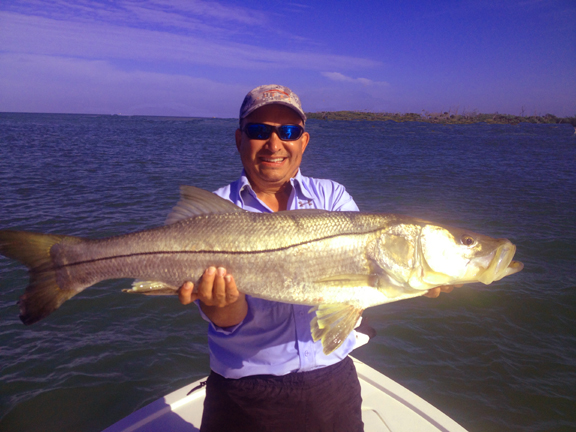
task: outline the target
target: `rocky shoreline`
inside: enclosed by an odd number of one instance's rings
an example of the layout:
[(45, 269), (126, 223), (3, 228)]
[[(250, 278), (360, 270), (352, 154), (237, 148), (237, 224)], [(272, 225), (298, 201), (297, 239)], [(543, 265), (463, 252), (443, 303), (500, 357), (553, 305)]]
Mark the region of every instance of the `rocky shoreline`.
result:
[(408, 121), (444, 124), (470, 124), (474, 123), (505, 124), (516, 125), (520, 123), (559, 124), (570, 124), (576, 128), (576, 116), (560, 118), (551, 114), (547, 114), (543, 116), (518, 116), (507, 114), (483, 114), (474, 112), (462, 114), (457, 114), (448, 112), (440, 113), (432, 113), (424, 112), (420, 114), (414, 113), (376, 113), (356, 111), (321, 111), (323, 112), (306, 113), (308, 119), (331, 120), (362, 121), (387, 121), (404, 122)]

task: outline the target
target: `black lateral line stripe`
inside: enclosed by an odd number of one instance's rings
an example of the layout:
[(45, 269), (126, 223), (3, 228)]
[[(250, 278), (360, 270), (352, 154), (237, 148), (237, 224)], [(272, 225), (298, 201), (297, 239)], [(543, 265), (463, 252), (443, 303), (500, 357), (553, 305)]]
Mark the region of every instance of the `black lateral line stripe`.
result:
[(252, 251), (227, 251), (205, 250), (187, 251), (189, 250), (177, 251), (164, 251), (144, 252), (122, 255), (118, 255), (71, 263), (68, 263), (62, 266), (58, 266), (55, 268), (60, 268), (87, 264), (109, 260), (123, 258), (127, 258), (140, 256), (159, 255), (195, 254), (213, 254), (218, 255), (222, 254), (239, 255), (239, 254), (252, 255), (267, 253), (278, 252), (301, 246), (306, 244), (310, 244), (346, 235), (351, 236), (371, 234), (381, 230), (381, 228), (380, 228), (360, 233), (344, 233), (328, 236), (310, 241), (294, 244), (280, 248)]

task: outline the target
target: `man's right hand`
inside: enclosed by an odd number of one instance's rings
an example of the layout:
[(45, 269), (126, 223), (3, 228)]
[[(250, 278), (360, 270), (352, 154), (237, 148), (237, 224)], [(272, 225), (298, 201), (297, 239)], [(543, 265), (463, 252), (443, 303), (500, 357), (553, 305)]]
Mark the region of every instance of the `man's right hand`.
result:
[(190, 282), (185, 282), (178, 291), (179, 300), (182, 304), (186, 305), (200, 299), (200, 306), (202, 310), (211, 321), (216, 325), (220, 327), (229, 327), (238, 324), (245, 318), (248, 308), (244, 294), (239, 292), (232, 276), (227, 274), (226, 269), (222, 268), (209, 267), (202, 276), (198, 284), (198, 288), (197, 292), (193, 292), (194, 288), (194, 284)]

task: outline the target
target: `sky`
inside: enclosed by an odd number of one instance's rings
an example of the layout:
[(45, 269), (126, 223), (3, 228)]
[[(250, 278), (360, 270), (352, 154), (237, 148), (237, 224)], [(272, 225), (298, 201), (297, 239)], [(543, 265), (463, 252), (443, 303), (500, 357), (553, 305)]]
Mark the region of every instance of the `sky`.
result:
[(463, 0), (459, 1), (313, 0), (307, 2), (234, 0), (213, 1), (197, 0), (3, 0), (0, 4), (0, 112), (37, 112), (210, 117), (236, 118), (245, 93), (262, 84), (285, 84), (299, 95), (306, 112), (345, 110), (407, 113), (497, 113), (520, 115), (555, 115), (561, 117), (576, 115), (576, 0)]

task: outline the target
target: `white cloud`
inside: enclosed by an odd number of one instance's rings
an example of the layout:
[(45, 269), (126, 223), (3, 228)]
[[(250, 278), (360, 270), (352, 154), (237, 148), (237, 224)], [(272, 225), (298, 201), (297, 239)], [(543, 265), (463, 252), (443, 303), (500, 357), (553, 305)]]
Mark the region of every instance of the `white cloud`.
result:
[(322, 75), (329, 79), (333, 81), (342, 82), (347, 82), (361, 84), (365, 86), (388, 86), (389, 83), (381, 81), (375, 81), (365, 78), (354, 78), (350, 77), (338, 72), (321, 72)]
[[(0, 4), (0, 111), (143, 114), (235, 117), (240, 101), (251, 87), (267, 82), (280, 82), (298, 89), (306, 78), (326, 70), (350, 71), (378, 67), (381, 62), (366, 58), (329, 54), (315, 42), (276, 25), (284, 7), (279, 11), (268, 12), (198, 0), (120, 0), (116, 1), (70, 0), (16, 0)], [(357, 83), (374, 86), (374, 82), (358, 77)]]
[(172, 27), (173, 28), (206, 33), (217, 33), (218, 29), (212, 26), (205, 24), (201, 19), (194, 17), (190, 17), (177, 13), (147, 8), (140, 5), (133, 5), (129, 4), (125, 7), (131, 14), (134, 21), (138, 22), (164, 26), (168, 28)]
[(130, 72), (119, 70), (105, 61), (35, 55), (7, 54), (0, 57), (0, 70), (4, 71), (0, 85), (0, 111), (11, 112), (47, 112), (120, 114), (133, 115), (138, 114), (213, 117), (236, 117), (238, 108), (247, 90), (243, 84), (224, 84), (208, 79), (179, 75), (140, 71)]
[(198, 16), (205, 17), (231, 22), (237, 22), (252, 25), (261, 25), (268, 21), (266, 17), (267, 15), (262, 12), (243, 7), (230, 7), (214, 1), (186, 0), (149, 0), (147, 1), (126, 1), (126, 3), (147, 7), (154, 10), (163, 9), (172, 10), (177, 13), (191, 13)]
[(4, 52), (73, 57), (97, 60), (102, 59), (132, 60), (150, 62), (161, 68), (163, 62), (177, 62), (181, 64), (197, 64), (221, 67), (251, 69), (276, 69), (297, 68), (303, 70), (349, 69), (373, 67), (381, 63), (371, 60), (347, 56), (324, 54), (312, 52), (294, 52), (279, 50), (238, 42), (187, 35), (94, 22), (61, 21), (37, 16), (29, 16), (8, 12), (0, 12), (0, 20), (2, 24), (0, 32), (0, 45)]
[(227, 6), (215, 1), (189, 0), (122, 0), (111, 2), (102, 2), (91, 0), (52, 0), (48, 2), (44, 0), (21, 0), (2, 5), (2, 9), (30, 15), (42, 16), (62, 20), (79, 20), (135, 23), (137, 21), (130, 13), (131, 9), (136, 8), (152, 10), (161, 13), (169, 13), (179, 16), (206, 20), (207, 17), (213, 25), (233, 22), (250, 25), (263, 25), (266, 21), (266, 13), (240, 6)]

